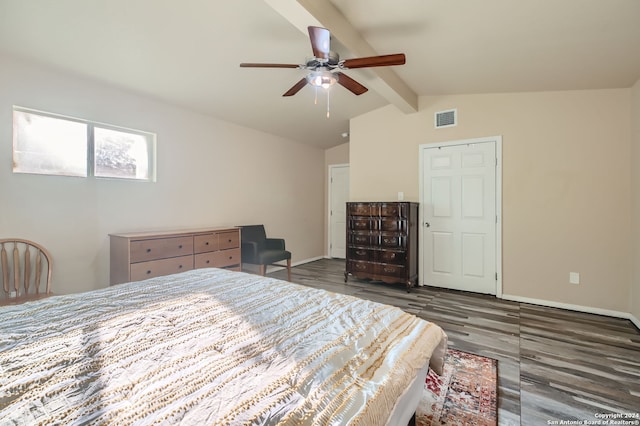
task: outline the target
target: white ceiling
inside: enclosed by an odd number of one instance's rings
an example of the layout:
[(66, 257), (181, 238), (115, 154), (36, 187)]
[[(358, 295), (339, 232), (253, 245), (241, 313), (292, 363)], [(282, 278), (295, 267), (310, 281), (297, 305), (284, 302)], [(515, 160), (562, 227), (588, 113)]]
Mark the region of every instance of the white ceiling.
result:
[[(418, 96), (456, 94), (612, 88), (631, 87), (640, 77), (640, 0), (247, 0), (227, 1), (195, 0), (0, 0), (0, 52), (23, 58), (256, 129), (326, 148), (345, 142), (340, 133), (348, 131), (348, 119), (393, 102), (406, 114), (416, 110)], [(285, 98), (280, 96), (306, 74), (303, 70), (240, 68), (239, 62), (303, 63), (312, 53), (305, 26), (322, 25), (333, 31), (332, 49), (345, 58), (405, 52), (407, 65), (344, 72), (371, 89), (359, 97), (338, 86), (331, 91), (331, 117), (326, 119), (326, 96), (320, 94), (315, 106), (313, 89), (305, 87), (296, 96)]]

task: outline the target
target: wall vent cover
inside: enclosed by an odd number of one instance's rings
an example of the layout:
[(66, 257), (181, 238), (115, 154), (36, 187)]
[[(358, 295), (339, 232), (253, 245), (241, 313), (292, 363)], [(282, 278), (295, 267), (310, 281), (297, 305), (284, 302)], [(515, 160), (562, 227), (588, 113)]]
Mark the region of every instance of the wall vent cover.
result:
[(457, 112), (456, 108), (451, 110), (435, 112), (435, 128), (439, 128), (456, 126), (457, 122)]

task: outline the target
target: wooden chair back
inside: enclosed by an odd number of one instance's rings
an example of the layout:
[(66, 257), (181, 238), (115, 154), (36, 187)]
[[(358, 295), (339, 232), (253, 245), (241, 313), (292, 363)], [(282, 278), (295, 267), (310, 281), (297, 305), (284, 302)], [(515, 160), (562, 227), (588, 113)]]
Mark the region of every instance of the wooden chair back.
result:
[(2, 274), (2, 297), (0, 297), (0, 304), (16, 303), (41, 298), (51, 293), (52, 257), (45, 248), (34, 242), (22, 239), (8, 238), (10, 239), (0, 239), (0, 267)]

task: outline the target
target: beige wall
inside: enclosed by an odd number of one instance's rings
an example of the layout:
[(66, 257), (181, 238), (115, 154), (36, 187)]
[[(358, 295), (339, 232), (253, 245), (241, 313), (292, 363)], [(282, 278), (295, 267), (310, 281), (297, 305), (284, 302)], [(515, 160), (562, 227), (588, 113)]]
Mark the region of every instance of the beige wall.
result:
[(632, 87), (632, 106), (631, 110), (632, 130), (632, 152), (631, 159), (632, 181), (632, 201), (633, 205), (632, 214), (632, 223), (633, 253), (632, 257), (633, 271), (631, 306), (631, 313), (637, 326), (640, 327), (640, 80)]
[[(4, 56), (0, 61), (0, 194), (3, 206), (0, 216), (0, 235), (32, 239), (45, 245), (54, 257), (54, 290), (60, 294), (103, 287), (108, 284), (109, 232), (265, 223), (268, 234), (285, 238), (295, 262), (323, 255), (323, 222), (324, 154), (321, 150), (214, 119), (92, 82), (25, 64)], [(12, 108), (13, 104), (157, 133), (158, 182), (149, 183), (19, 174), (11, 173)]]
[(325, 202), (324, 209), (325, 214), (324, 229), (324, 255), (329, 257), (329, 236), (328, 231), (329, 223), (329, 217), (328, 213), (329, 209), (328, 203), (329, 199), (328, 188), (329, 178), (329, 165), (345, 164), (349, 164), (349, 143), (345, 143), (325, 150), (325, 179), (324, 192), (325, 196), (324, 198)]
[[(449, 96), (420, 98), (420, 112), (407, 115), (389, 106), (353, 119), (350, 124), (351, 200), (396, 200), (398, 191), (404, 191), (405, 200), (419, 201), (418, 146), (422, 144), (500, 135), (503, 139), (503, 206), (503, 291), (505, 295), (626, 313), (630, 311), (631, 253), (630, 150), (630, 89), (610, 90)], [(456, 127), (435, 130), (433, 123), (434, 112), (457, 107), (459, 123)], [(580, 272), (581, 285), (568, 284), (570, 271)]]

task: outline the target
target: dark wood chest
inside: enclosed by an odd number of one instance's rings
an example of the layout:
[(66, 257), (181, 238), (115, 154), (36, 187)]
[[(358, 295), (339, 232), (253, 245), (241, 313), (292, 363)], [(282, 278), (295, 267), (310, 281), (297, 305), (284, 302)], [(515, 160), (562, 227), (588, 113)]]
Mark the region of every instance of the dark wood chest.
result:
[(405, 283), (408, 289), (417, 282), (418, 274), (418, 203), (406, 202), (347, 202), (347, 245), (346, 260), (345, 283), (350, 275), (360, 279), (368, 279), (392, 283)]

